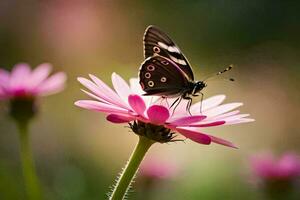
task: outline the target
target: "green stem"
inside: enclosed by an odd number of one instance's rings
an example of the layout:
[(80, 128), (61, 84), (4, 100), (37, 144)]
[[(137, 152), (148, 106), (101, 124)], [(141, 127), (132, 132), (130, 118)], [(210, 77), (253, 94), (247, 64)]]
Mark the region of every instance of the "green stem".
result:
[(138, 169), (140, 164), (148, 150), (154, 142), (146, 137), (140, 136), (137, 144), (124, 170), (121, 175), (118, 179), (117, 183), (110, 198), (110, 200), (122, 200), (127, 192), (132, 180)]
[(22, 163), (22, 167), (24, 179), (28, 200), (41, 200), (42, 196), (41, 192), (38, 178), (36, 174), (32, 153), (30, 145), (29, 134), (29, 130), (28, 123), (19, 123), (18, 126), (19, 130), (20, 148), (20, 154)]

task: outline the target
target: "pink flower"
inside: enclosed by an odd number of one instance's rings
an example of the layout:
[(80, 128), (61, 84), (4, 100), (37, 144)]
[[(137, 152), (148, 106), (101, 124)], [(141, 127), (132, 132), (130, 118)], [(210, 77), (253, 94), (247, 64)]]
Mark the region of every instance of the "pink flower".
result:
[(153, 179), (168, 179), (176, 176), (178, 172), (178, 166), (169, 162), (165, 162), (161, 160), (155, 159), (147, 159), (142, 163), (140, 167), (139, 172), (142, 177)]
[(0, 69), (0, 99), (13, 99), (25, 97), (29, 97), (44, 96), (56, 93), (60, 91), (64, 88), (64, 84), (66, 79), (66, 75), (62, 72), (57, 73), (49, 77), (48, 77), (51, 71), (52, 67), (50, 64), (45, 63), (40, 65), (32, 71), (30, 66), (24, 63), (20, 63), (13, 68), (11, 73), (3, 69)]
[(279, 159), (275, 159), (273, 155), (269, 154), (261, 155), (262, 156), (253, 157), (251, 160), (251, 166), (255, 175), (259, 178), (266, 181), (273, 181), (278, 180), (287, 181), (292, 180), (298, 177), (299, 179), (300, 175), (300, 157), (296, 155), (291, 153), (287, 153), (280, 158)]
[(146, 124), (150, 124), (166, 128), (168, 130), (180, 133), (182, 135), (198, 143), (205, 144), (216, 143), (231, 147), (235, 147), (232, 143), (223, 139), (210, 135), (202, 133), (199, 128), (243, 123), (254, 121), (253, 119), (246, 118), (249, 114), (239, 114), (239, 110), (233, 110), (242, 105), (242, 103), (230, 103), (221, 105), (225, 98), (225, 95), (219, 95), (208, 98), (202, 102), (202, 114), (200, 114), (200, 106), (201, 102), (192, 105), (190, 110), (192, 114), (192, 117), (186, 110), (186, 101), (182, 101), (173, 114), (173, 108), (168, 108), (175, 99), (168, 98), (167, 102), (156, 96), (143, 96), (143, 91), (140, 86), (137, 78), (130, 79), (130, 86), (120, 76), (113, 72), (112, 77), (112, 81), (115, 91), (109, 87), (102, 81), (93, 75), (89, 75), (91, 80), (84, 78), (78, 78), (78, 81), (91, 91), (82, 90), (88, 95), (95, 100), (80, 100), (74, 103), (80, 107), (91, 110), (105, 113), (107, 116), (107, 120), (114, 123), (128, 123), (132, 121), (138, 121)]

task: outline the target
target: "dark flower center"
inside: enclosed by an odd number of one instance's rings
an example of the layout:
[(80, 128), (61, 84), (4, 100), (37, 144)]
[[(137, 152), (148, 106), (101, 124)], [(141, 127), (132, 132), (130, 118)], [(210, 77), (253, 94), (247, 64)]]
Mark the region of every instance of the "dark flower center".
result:
[(296, 193), (297, 189), (297, 182), (294, 181), (296, 180), (290, 179), (281, 179), (283, 180), (277, 179), (278, 180), (273, 179), (275, 180), (266, 180), (263, 185), (266, 193), (266, 195), (268, 195), (270, 199), (286, 200), (291, 199), (291, 200), (295, 199), (299, 199), (295, 197), (299, 194)]
[(176, 136), (174, 132), (171, 132), (171, 129), (166, 128), (166, 127), (143, 122), (139, 121), (135, 121), (131, 123), (129, 123), (129, 125), (130, 127), (135, 134), (146, 137), (157, 142), (163, 143), (175, 141), (176, 140), (173, 140)]
[(19, 123), (26, 123), (31, 119), (33, 118), (37, 111), (36, 104), (35, 106), (35, 101), (34, 97), (28, 96), (23, 96), (21, 97), (17, 97), (10, 100), (10, 116), (14, 119)]

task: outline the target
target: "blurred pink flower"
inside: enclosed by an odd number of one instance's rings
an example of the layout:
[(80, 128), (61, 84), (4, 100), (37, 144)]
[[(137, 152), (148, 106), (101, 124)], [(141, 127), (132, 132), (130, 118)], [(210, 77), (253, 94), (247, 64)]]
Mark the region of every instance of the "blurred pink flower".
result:
[(259, 178), (265, 181), (269, 181), (282, 180), (286, 181), (296, 179), (294, 178), (300, 177), (300, 157), (296, 155), (291, 153), (287, 153), (280, 158), (279, 159), (275, 159), (273, 155), (269, 154), (261, 155), (262, 156), (253, 157), (251, 160), (251, 164), (254, 174)]
[(58, 0), (53, 1), (40, 2), (38, 21), (40, 32), (43, 41), (47, 46), (47, 48), (51, 48), (55, 54), (59, 57), (71, 56), (72, 57), (80, 55), (81, 61), (83, 56), (91, 55), (92, 54), (99, 53), (98, 50), (100, 43), (102, 48), (108, 41), (110, 31), (114, 25), (111, 23), (114, 19), (116, 17), (114, 12), (106, 2), (98, 1), (72, 0), (74, 1)]
[(64, 88), (66, 77), (65, 73), (61, 72), (55, 74), (49, 77), (48, 77), (51, 71), (52, 67), (50, 64), (46, 63), (40, 65), (32, 71), (30, 66), (24, 63), (21, 63), (14, 66), (11, 73), (3, 69), (0, 69), (0, 99), (15, 99), (19, 97), (29, 97), (44, 96), (56, 93), (60, 91)]
[(198, 128), (242, 123), (255, 121), (253, 119), (245, 118), (249, 114), (238, 114), (239, 110), (231, 111), (242, 105), (242, 103), (232, 103), (220, 105), (225, 100), (225, 95), (219, 95), (208, 98), (202, 102), (202, 114), (200, 114), (200, 102), (192, 105), (190, 110), (193, 115), (191, 116), (186, 110), (186, 102), (182, 101), (172, 115), (173, 110), (168, 107), (174, 99), (168, 98), (168, 103), (160, 101), (160, 97), (154, 96), (143, 96), (143, 91), (141, 88), (137, 78), (130, 79), (130, 86), (120, 76), (113, 72), (112, 77), (112, 81), (115, 92), (102, 81), (93, 75), (90, 75), (91, 80), (84, 78), (78, 78), (79, 82), (92, 92), (82, 91), (95, 100), (80, 100), (74, 103), (78, 106), (87, 109), (100, 112), (107, 114), (107, 120), (114, 123), (128, 123), (132, 121), (136, 121), (159, 126), (162, 126), (167, 129), (177, 132), (186, 137), (198, 143), (207, 145), (212, 142), (235, 148), (235, 145), (230, 142), (217, 137), (200, 132)]
[(140, 167), (139, 172), (142, 178), (143, 177), (153, 179), (169, 179), (176, 176), (178, 172), (178, 166), (174, 164), (169, 162), (165, 162), (161, 160), (155, 159), (147, 159), (142, 163)]

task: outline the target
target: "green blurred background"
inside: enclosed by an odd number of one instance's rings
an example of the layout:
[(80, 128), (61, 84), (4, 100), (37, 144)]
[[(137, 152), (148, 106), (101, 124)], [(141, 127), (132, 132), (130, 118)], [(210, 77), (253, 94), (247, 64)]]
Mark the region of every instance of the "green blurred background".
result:
[[(188, 141), (174, 144), (155, 145), (147, 155), (178, 163), (181, 172), (174, 178), (155, 190), (151, 199), (204, 199), (208, 200), (221, 199), (260, 199), (262, 194), (254, 188), (247, 163), (250, 155), (263, 151), (271, 151), (277, 153), (288, 151), (300, 152), (299, 112), (300, 30), (299, 26), (300, 14), (300, 3), (296, 1), (247, 0), (161, 1), (111, 1), (75, 0), (33, 1), (1, 0), (0, 5), (0, 66), (9, 70), (17, 62), (27, 62), (33, 66), (46, 62), (52, 63), (56, 71), (65, 71), (68, 76), (67, 89), (61, 93), (40, 100), (40, 112), (32, 125), (32, 144), (38, 172), (48, 200), (104, 199), (115, 177), (124, 165), (138, 138), (121, 125), (115, 125), (107, 122), (103, 114), (91, 112), (77, 108), (73, 104), (75, 100), (88, 98), (80, 91), (81, 86), (75, 79), (79, 76), (87, 76), (90, 72), (111, 85), (110, 78), (112, 72), (116, 72), (126, 79), (137, 76), (138, 68), (143, 59), (142, 38), (145, 28), (151, 24), (157, 25), (171, 36), (188, 58), (198, 79), (218, 70), (229, 64), (237, 66), (225, 76), (237, 78), (235, 83), (222, 80), (208, 82), (208, 86), (204, 91), (206, 97), (218, 94), (227, 94), (227, 102), (237, 101), (245, 103), (241, 110), (257, 120), (254, 123), (206, 129), (206, 132), (226, 138), (239, 146), (238, 150), (217, 145), (205, 146)], [(5, 102), (0, 102), (0, 199), (24, 199), (24, 192), (18, 150), (18, 141), (16, 127), (6, 114), (7, 108)], [(130, 196), (132, 200), (138, 198), (138, 183)]]

